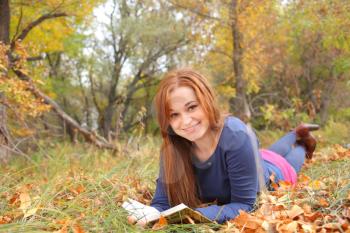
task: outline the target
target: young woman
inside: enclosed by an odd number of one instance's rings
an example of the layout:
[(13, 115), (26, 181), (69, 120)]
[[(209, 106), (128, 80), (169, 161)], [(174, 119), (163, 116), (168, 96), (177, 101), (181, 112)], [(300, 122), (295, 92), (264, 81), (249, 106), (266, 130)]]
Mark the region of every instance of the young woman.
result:
[[(161, 82), (155, 98), (155, 107), (163, 141), (161, 149), (160, 166), (160, 171), (155, 194), (150, 207), (163, 211), (178, 204), (183, 203), (197, 210), (210, 219), (222, 223), (233, 218), (239, 214), (239, 210), (250, 211), (255, 203), (259, 189), (259, 176), (263, 177), (263, 185), (270, 185), (270, 175), (274, 172), (276, 181), (285, 180), (294, 183), (306, 157), (311, 158), (316, 145), (316, 141), (309, 132), (318, 129), (317, 125), (301, 125), (281, 138), (268, 149), (258, 151), (258, 144), (255, 134), (251, 132), (243, 122), (232, 116), (225, 116), (221, 114), (216, 102), (214, 93), (204, 76), (195, 70), (186, 68), (174, 70), (168, 73)], [(139, 220), (132, 216), (128, 216), (129, 222), (144, 225), (147, 221), (147, 217)], [(206, 203), (212, 203), (206, 207), (199, 207)], [(261, 169), (257, 169), (257, 162)]]

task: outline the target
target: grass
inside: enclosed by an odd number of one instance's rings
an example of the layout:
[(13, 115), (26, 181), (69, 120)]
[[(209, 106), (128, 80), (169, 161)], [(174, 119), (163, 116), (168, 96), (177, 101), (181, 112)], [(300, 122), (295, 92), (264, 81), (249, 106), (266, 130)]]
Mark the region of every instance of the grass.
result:
[[(155, 180), (158, 174), (159, 142), (150, 138), (143, 138), (141, 144), (136, 142), (131, 145), (121, 145), (121, 152), (116, 155), (106, 151), (100, 150), (85, 144), (72, 145), (68, 143), (51, 143), (31, 154), (30, 159), (22, 157), (16, 157), (7, 165), (0, 168), (0, 222), (8, 224), (0, 224), (0, 232), (77, 232), (82, 229), (86, 232), (138, 232), (142, 230), (126, 223), (126, 214), (120, 206), (123, 200), (128, 197), (140, 200), (149, 205), (155, 186)], [(322, 210), (328, 212), (340, 211), (338, 207), (344, 204), (350, 189), (350, 158), (328, 162), (322, 162), (309, 165), (301, 172), (316, 180), (321, 180), (323, 185), (329, 186), (329, 194), (326, 198), (331, 204)], [(163, 232), (209, 232), (209, 226), (175, 225), (165, 228)], [(333, 153), (331, 146), (325, 146), (320, 153), (325, 157)], [(23, 194), (28, 194), (30, 199), (24, 207)], [(36, 213), (23, 217), (29, 211), (33, 211)]]

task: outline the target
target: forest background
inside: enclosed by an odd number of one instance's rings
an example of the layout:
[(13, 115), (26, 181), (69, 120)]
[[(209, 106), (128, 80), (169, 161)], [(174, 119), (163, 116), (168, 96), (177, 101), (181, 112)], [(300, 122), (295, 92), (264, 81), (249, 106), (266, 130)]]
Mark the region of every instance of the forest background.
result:
[[(0, 213), (0, 221), (17, 227), (27, 223), (28, 217), (35, 219), (43, 207), (29, 208), (34, 205), (43, 206), (44, 200), (39, 203), (32, 200), (24, 209), (21, 194), (35, 192), (33, 176), (42, 178), (47, 190), (58, 190), (57, 182), (49, 187), (47, 181), (59, 174), (62, 178), (67, 171), (73, 177), (85, 167), (117, 176), (143, 161), (147, 165), (134, 173), (129, 185), (148, 180), (150, 186), (137, 188), (151, 195), (157, 173), (159, 138), (152, 101), (156, 88), (164, 73), (175, 67), (190, 66), (200, 70), (209, 77), (217, 92), (221, 110), (230, 112), (253, 125), (257, 130), (263, 145), (267, 145), (284, 132), (291, 129), (301, 122), (312, 122), (320, 124), (322, 128), (317, 137), (322, 148), (331, 148), (336, 144), (349, 149), (350, 118), (350, 1), (338, 0), (271, 0), (267, 1), (253, 0), (80, 0), (48, 0), (44, 1), (22, 0), (0, 0), (0, 157), (4, 183), (10, 176), (12, 181), (2, 186), (1, 191), (4, 202), (0, 206), (6, 214)], [(112, 186), (110, 191), (121, 200), (131, 193), (124, 188)], [(70, 181), (77, 195), (87, 190), (85, 186)], [(57, 213), (46, 221), (53, 222), (50, 229), (57, 229), (63, 224), (52, 221), (57, 218)], [(16, 205), (22, 207), (20, 214), (11, 212)], [(27, 215), (29, 209), (35, 213)]]

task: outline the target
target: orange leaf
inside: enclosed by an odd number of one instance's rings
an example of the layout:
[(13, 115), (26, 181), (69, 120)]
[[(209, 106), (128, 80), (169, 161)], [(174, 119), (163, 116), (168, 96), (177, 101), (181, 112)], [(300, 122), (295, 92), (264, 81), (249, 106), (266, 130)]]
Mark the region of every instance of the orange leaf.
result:
[(311, 178), (303, 174), (300, 174), (298, 178), (298, 183), (308, 183), (311, 179)]
[(304, 215), (305, 219), (311, 222), (313, 222), (317, 219), (322, 217), (322, 214), (319, 212), (313, 212), (315, 213), (305, 214)]
[(74, 233), (84, 233), (85, 232), (82, 227), (78, 224), (76, 224), (72, 226), (72, 229)]
[(11, 220), (11, 218), (7, 216), (0, 216), (0, 226), (2, 224), (6, 224), (10, 222)]
[(323, 198), (320, 198), (319, 200), (319, 204), (323, 207), (328, 207), (329, 205), (328, 201)]
[(17, 192), (10, 198), (9, 202), (11, 205), (16, 203), (18, 201), (19, 197), (19, 193)]
[(155, 226), (152, 227), (153, 230), (159, 230), (165, 228), (168, 224), (166, 218), (164, 216), (160, 216), (160, 217), (157, 223), (153, 225)]
[(286, 232), (288, 233), (299, 232), (298, 229), (298, 223), (297, 221), (293, 221), (287, 224), (282, 224), (277, 227), (276, 228), (278, 232)]
[(241, 227), (242, 227), (255, 230), (262, 225), (263, 221), (260, 219), (256, 218), (256, 217), (249, 214), (243, 211), (240, 211), (240, 214), (234, 219), (231, 221), (234, 223)]

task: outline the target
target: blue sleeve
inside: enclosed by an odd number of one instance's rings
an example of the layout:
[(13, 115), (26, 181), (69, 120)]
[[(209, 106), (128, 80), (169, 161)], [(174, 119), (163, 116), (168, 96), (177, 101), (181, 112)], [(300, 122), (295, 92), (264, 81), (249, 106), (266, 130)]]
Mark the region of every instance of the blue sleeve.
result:
[(247, 133), (243, 131), (232, 132), (234, 133), (225, 144), (230, 147), (226, 149), (225, 157), (230, 185), (231, 198), (231, 202), (223, 206), (213, 205), (202, 208), (197, 208), (197, 210), (210, 219), (222, 223), (235, 217), (239, 214), (239, 209), (247, 212), (252, 210), (257, 196), (258, 186), (258, 179), (253, 146)]
[(156, 186), (156, 190), (153, 198), (151, 204), (151, 206), (155, 208), (159, 211), (161, 212), (170, 208), (170, 206), (167, 195), (166, 190), (166, 188), (163, 181), (162, 163), (160, 163), (160, 169), (159, 176), (157, 180)]

